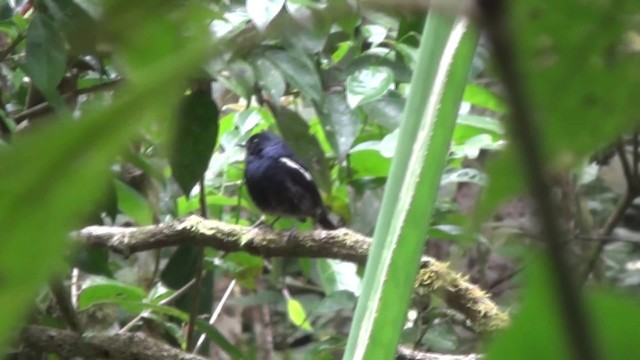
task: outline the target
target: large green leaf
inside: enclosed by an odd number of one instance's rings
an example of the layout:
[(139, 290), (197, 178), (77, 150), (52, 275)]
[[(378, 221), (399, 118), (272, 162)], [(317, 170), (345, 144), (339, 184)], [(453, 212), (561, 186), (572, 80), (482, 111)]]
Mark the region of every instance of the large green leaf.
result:
[(350, 108), (347, 104), (344, 93), (340, 92), (325, 94), (324, 101), (317, 108), (322, 123), (326, 134), (340, 162), (343, 161), (348, 153), (362, 126), (362, 117), (359, 112)]
[(58, 107), (63, 106), (62, 98), (57, 91), (57, 87), (64, 75), (66, 70), (66, 52), (64, 39), (52, 20), (49, 16), (37, 11), (32, 20), (27, 33), (26, 42), (26, 56), (24, 66), (25, 70), (35, 85), (44, 95), (51, 102)]
[(92, 277), (86, 281), (78, 297), (78, 308), (81, 310), (85, 309), (97, 303), (107, 301), (140, 301), (145, 298), (145, 293), (143, 289), (113, 280), (99, 277)]
[[(535, 261), (530, 261), (525, 274), (525, 286), (521, 297), (524, 301), (518, 313), (514, 315), (512, 324), (508, 329), (497, 335), (490, 345), (487, 356), (489, 360), (504, 359), (552, 359), (563, 360), (573, 357), (568, 344), (568, 336), (565, 330), (566, 326), (562, 323), (565, 317), (558, 307), (557, 296), (550, 285), (554, 282), (549, 264), (536, 254)], [(592, 333), (596, 334), (597, 347), (608, 359), (637, 359), (638, 355), (632, 355), (629, 351), (637, 341), (634, 328), (640, 319), (640, 308), (636, 300), (609, 293), (600, 290), (587, 296), (588, 303), (589, 325), (593, 329)]]
[[(169, 120), (166, 115), (173, 112), (177, 96), (175, 84), (184, 81), (186, 77), (212, 50), (207, 38), (195, 35), (190, 41), (182, 44), (181, 51), (150, 59), (145, 67), (133, 68), (127, 74), (133, 81), (126, 84), (107, 108), (94, 107), (86, 109), (79, 121), (64, 121), (50, 122), (14, 139), (9, 150), (0, 152), (0, 225), (3, 229), (3, 239), (0, 243), (0, 306), (3, 310), (0, 314), (0, 354), (6, 345), (9, 335), (13, 336), (20, 320), (31, 306), (33, 297), (41, 286), (52, 276), (64, 268), (64, 254), (69, 245), (67, 234), (81, 222), (87, 210), (91, 209), (109, 180), (108, 167), (116, 155), (120, 153), (130, 135), (145, 119)], [(161, 38), (173, 29), (155, 28), (160, 31), (152, 35)], [(155, 21), (152, 16), (139, 22)], [(153, 42), (146, 42), (149, 47)]]
[(128, 215), (140, 226), (149, 225), (153, 224), (153, 211), (147, 199), (130, 186), (118, 180), (114, 180), (118, 201), (118, 208), (124, 213)]
[(181, 104), (177, 121), (175, 135), (170, 160), (173, 176), (179, 184), (185, 195), (189, 195), (192, 189), (200, 180), (207, 168), (217, 141), (218, 133), (218, 108), (208, 92), (203, 90), (195, 90), (184, 97)]
[(303, 93), (308, 99), (317, 101), (321, 99), (322, 95), (322, 87), (318, 73), (315, 67), (309, 58), (304, 54), (292, 50), (288, 52), (276, 49), (269, 49), (264, 52), (264, 57), (270, 61), (283, 74), (287, 81)]
[(280, 71), (269, 61), (263, 58), (257, 57), (254, 62), (254, 68), (258, 85), (267, 92), (271, 102), (278, 103), (285, 92), (286, 88), (286, 83)]
[(373, 101), (382, 96), (392, 87), (394, 80), (392, 71), (388, 67), (373, 66), (368, 68), (359, 70), (347, 78), (346, 89), (347, 103), (352, 108), (356, 108), (358, 105)]
[[(183, 287), (196, 276), (196, 265), (199, 260), (200, 250), (198, 246), (194, 245), (180, 245), (169, 259), (169, 261), (160, 274), (160, 278), (162, 282), (172, 289), (177, 290)], [(213, 298), (213, 273), (208, 270), (202, 278), (201, 284), (201, 288), (192, 287), (175, 301), (175, 306), (180, 309), (189, 312), (192, 307), (196, 292), (200, 292), (199, 304), (198, 309), (199, 313), (206, 313), (210, 311)]]
[[(514, 43), (523, 83), (534, 114), (545, 164), (549, 173), (564, 171), (581, 162), (596, 149), (610, 143), (623, 133), (635, 129), (640, 123), (637, 117), (640, 107), (634, 96), (640, 91), (640, 60), (632, 44), (632, 33), (637, 34), (637, 24), (627, 15), (639, 13), (640, 4), (636, 2), (624, 2), (612, 8), (608, 2), (590, 1), (582, 3), (556, 1), (543, 4), (533, 0), (510, 2), (510, 14), (514, 28)], [(478, 213), (489, 217), (498, 204), (524, 190), (523, 171), (518, 171), (520, 159), (509, 149), (506, 153), (499, 155), (489, 167), (490, 181), (485, 200), (478, 208)]]

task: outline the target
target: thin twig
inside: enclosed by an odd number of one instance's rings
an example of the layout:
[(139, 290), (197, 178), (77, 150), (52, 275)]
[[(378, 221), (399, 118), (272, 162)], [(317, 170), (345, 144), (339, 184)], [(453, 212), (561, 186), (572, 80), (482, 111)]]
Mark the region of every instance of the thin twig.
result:
[(55, 300), (63, 319), (67, 324), (71, 330), (78, 333), (82, 332), (81, 324), (74, 307), (73, 307), (68, 289), (63, 285), (63, 280), (59, 278), (55, 278), (49, 284), (52, 296)]
[(624, 175), (626, 179), (630, 188), (635, 183), (635, 179), (633, 175), (634, 174), (629, 163), (628, 158), (626, 154), (624, 142), (621, 140), (617, 142), (616, 147), (617, 152), (620, 159)]
[[(190, 281), (170, 296), (163, 300), (159, 302), (159, 305), (164, 305), (172, 303), (175, 300), (180, 297), (194, 285), (196, 279), (193, 279)], [(118, 333), (128, 332), (138, 321), (152, 311), (146, 310), (140, 314), (133, 319), (126, 325), (121, 329), (120, 329)]]
[(508, 124), (524, 167), (532, 194), (538, 204), (542, 235), (547, 243), (547, 254), (555, 276), (554, 281), (556, 297), (560, 305), (560, 313), (564, 315), (564, 322), (574, 357), (583, 360), (594, 360), (599, 358), (587, 319), (585, 308), (578, 286), (571, 276), (570, 267), (565, 257), (563, 242), (564, 234), (557, 220), (556, 207), (551, 196), (551, 189), (544, 177), (545, 173), (540, 148), (540, 141), (533, 117), (534, 112), (525, 92), (524, 79), (516, 65), (512, 35), (508, 24), (506, 4), (505, 0), (479, 0), (478, 5), (482, 15), (483, 24), (491, 43), (494, 57), (498, 70), (501, 74), (511, 108), (511, 120)]
[[(13, 116), (14, 121), (18, 124), (30, 118), (32, 119), (43, 115), (53, 110), (53, 108), (47, 101), (39, 104)], [(71, 93), (63, 95), (64, 101), (72, 97), (87, 94), (108, 90), (112, 89), (121, 83), (122, 79), (119, 78), (85, 88), (79, 89)]]
[[(233, 279), (226, 290), (208, 322), (210, 326), (213, 325), (215, 321), (220, 314), (222, 309), (235, 286), (237, 281)], [(206, 334), (202, 334), (199, 338), (197, 343), (192, 353), (197, 354), (199, 351), (206, 338)]]
[(632, 139), (633, 147), (633, 175), (636, 179), (640, 175), (638, 171), (638, 164), (640, 160), (640, 142), (638, 138), (639, 134), (640, 135), (638, 131), (636, 130), (633, 134), (633, 141)]
[[(204, 245), (197, 245), (197, 250), (195, 271), (195, 284), (192, 301), (189, 322), (187, 325), (186, 348), (190, 349), (194, 339), (195, 325), (199, 312), (203, 272), (204, 252)], [(203, 218), (207, 218), (207, 206), (205, 180), (203, 175), (199, 183), (200, 188), (199, 195), (200, 214)]]
[(26, 37), (26, 34), (22, 33), (19, 33), (9, 46), (5, 49), (0, 52), (0, 62), (4, 62), (6, 59), (17, 47)]
[[(623, 197), (619, 201), (613, 213), (609, 216), (600, 232), (602, 237), (608, 237), (612, 234), (614, 230), (622, 220), (626, 211), (632, 204), (637, 195), (631, 192), (631, 188), (628, 187), (627, 191)], [(588, 258), (587, 263), (581, 277), (582, 283), (586, 282), (591, 274), (594, 270), (603, 251), (608, 242), (606, 240), (598, 243)]]

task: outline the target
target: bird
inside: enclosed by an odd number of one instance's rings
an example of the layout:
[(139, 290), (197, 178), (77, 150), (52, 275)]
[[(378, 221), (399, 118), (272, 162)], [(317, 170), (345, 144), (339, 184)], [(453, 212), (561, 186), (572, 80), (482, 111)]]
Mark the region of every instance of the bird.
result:
[(266, 131), (251, 135), (246, 144), (246, 150), (244, 178), (251, 199), (262, 212), (280, 217), (296, 218), (301, 221), (310, 218), (324, 229), (331, 230), (339, 228), (330, 220), (318, 189), (308, 169), (295, 155), (285, 141), (273, 133)]

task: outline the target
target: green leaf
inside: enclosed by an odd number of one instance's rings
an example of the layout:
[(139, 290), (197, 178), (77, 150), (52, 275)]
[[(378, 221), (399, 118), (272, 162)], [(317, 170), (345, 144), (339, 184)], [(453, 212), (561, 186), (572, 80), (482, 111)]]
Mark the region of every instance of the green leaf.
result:
[(327, 192), (331, 187), (329, 168), (326, 158), (318, 142), (317, 138), (309, 133), (309, 126), (298, 113), (282, 106), (274, 106), (274, 115), (283, 138), (292, 149), (295, 154), (299, 157), (308, 168), (317, 184), (323, 191)]
[(394, 80), (392, 71), (386, 67), (371, 67), (358, 71), (347, 78), (346, 87), (347, 102), (352, 109), (361, 104), (370, 102), (384, 95), (392, 87)]
[(319, 101), (322, 96), (322, 87), (319, 76), (315, 67), (306, 55), (299, 53), (287, 52), (282, 50), (272, 49), (267, 49), (263, 56), (271, 62), (273, 66), (279, 69), (288, 82), (301, 91), (307, 97), (311, 100)]
[(74, 257), (73, 262), (74, 266), (85, 272), (95, 275), (100, 275), (109, 277), (113, 277), (113, 274), (109, 266), (109, 254), (108, 250), (98, 248), (85, 247), (78, 249), (78, 250)]
[(506, 112), (506, 106), (503, 100), (493, 93), (479, 85), (473, 84), (469, 84), (466, 88), (463, 96), (463, 100), (477, 106), (481, 107), (500, 113)]
[[(4, 348), (9, 334), (13, 332), (36, 292), (49, 278), (64, 268), (63, 254), (69, 245), (68, 232), (78, 226), (86, 211), (92, 207), (109, 180), (108, 166), (122, 149), (133, 130), (138, 128), (142, 121), (128, 121), (133, 113), (145, 120), (152, 116), (157, 119), (166, 119), (166, 114), (173, 112), (175, 103), (174, 85), (184, 80), (184, 76), (202, 61), (206, 43), (196, 37), (189, 48), (168, 58), (157, 60), (134, 75), (138, 81), (121, 89), (120, 94), (107, 108), (87, 109), (79, 121), (52, 121), (14, 140), (10, 151), (0, 152), (0, 193), (0, 225), (5, 229), (0, 246), (0, 308), (5, 309), (0, 316), (0, 354)], [(33, 201), (37, 201), (40, 205), (33, 208)]]
[(289, 298), (287, 301), (287, 311), (289, 318), (293, 324), (302, 329), (309, 331), (313, 331), (313, 329), (309, 321), (308, 321), (306, 312), (301, 303), (297, 300), (293, 298)]
[(478, 170), (470, 168), (465, 168), (446, 172), (443, 176), (441, 181), (441, 185), (445, 185), (451, 183), (473, 183), (482, 186), (486, 185), (487, 181), (487, 175)]
[(276, 16), (282, 8), (286, 0), (246, 0), (246, 6), (248, 14), (251, 19), (259, 30), (265, 30), (269, 24)]
[[(522, 296), (523, 302), (520, 309), (513, 317), (511, 327), (497, 334), (488, 349), (487, 358), (491, 360), (510, 359), (567, 359), (572, 357), (568, 344), (567, 325), (562, 322), (566, 318), (559, 310), (557, 297), (559, 296), (552, 288), (554, 274), (549, 271), (550, 267), (545, 258), (537, 254), (531, 261), (527, 261), (528, 265), (525, 272), (524, 287)], [(640, 318), (640, 308), (635, 298), (629, 298), (600, 289), (587, 293), (587, 313), (590, 318), (588, 322), (597, 343), (597, 347), (606, 358), (616, 359), (638, 358), (630, 355), (629, 351), (637, 341), (635, 329)]]
[(262, 274), (264, 263), (263, 259), (245, 252), (235, 252), (227, 255), (219, 266), (227, 273), (234, 277), (242, 286), (251, 289), (255, 289), (255, 279)]
[(266, 91), (269, 96), (270, 101), (274, 103), (279, 103), (280, 99), (284, 94), (286, 89), (286, 83), (280, 71), (269, 61), (263, 58), (258, 58), (253, 62), (257, 82), (260, 87), (261, 88)]
[(405, 99), (396, 91), (388, 91), (385, 95), (375, 100), (365, 104), (362, 104), (361, 107), (371, 121), (375, 122), (389, 130), (395, 130), (398, 128), (405, 104)]
[[(592, 1), (582, 4), (554, 2), (541, 6), (539, 2), (528, 0), (515, 3), (511, 10), (514, 40), (519, 61), (518, 65), (529, 103), (536, 116), (536, 127), (546, 173), (552, 174), (564, 172), (580, 163), (597, 149), (614, 141), (621, 135), (637, 129), (639, 123), (636, 115), (640, 110), (640, 104), (633, 99), (640, 90), (640, 69), (631, 34), (636, 32), (636, 26), (626, 15), (640, 11), (640, 5), (635, 2), (625, 3), (614, 11), (603, 3)], [(485, 195), (486, 203), (478, 208), (478, 213), (484, 216), (491, 216), (499, 204), (524, 190), (524, 176), (520, 170), (521, 159), (509, 148), (494, 160), (493, 170), (488, 172), (491, 179)], [(512, 184), (505, 188), (501, 188), (503, 180), (497, 178), (517, 174), (509, 180)]]
[(254, 92), (254, 87), (256, 80), (256, 75), (254, 74), (254, 70), (250, 64), (240, 60), (236, 60), (227, 67), (217, 78), (223, 85), (245, 99), (250, 99)]
[(257, 125), (263, 121), (261, 113), (255, 109), (249, 109), (238, 112), (234, 118), (234, 122), (236, 126), (239, 130), (241, 135), (247, 134), (253, 130)]
[(360, 178), (366, 178), (387, 177), (391, 164), (390, 159), (381, 155), (378, 149), (378, 144), (377, 142), (375, 148), (371, 149), (356, 148), (350, 153), (349, 162), (353, 171), (353, 176), (355, 179)]
[(362, 33), (371, 44), (373, 48), (374, 47), (381, 43), (386, 37), (389, 30), (385, 27), (380, 25), (374, 24), (370, 24), (362, 26)]
[(148, 201), (139, 193), (128, 185), (118, 180), (114, 180), (118, 201), (118, 207), (121, 211), (129, 216), (140, 226), (149, 225), (153, 224), (153, 219), (154, 213)]
[(112, 301), (142, 301), (146, 295), (143, 289), (122, 283), (114, 280), (95, 276), (88, 279), (79, 294), (78, 299), (78, 306), (79, 310), (83, 310), (99, 302)]
[(57, 107), (64, 107), (61, 95), (57, 91), (57, 87), (66, 72), (66, 62), (67, 58), (64, 39), (50, 17), (40, 12), (36, 12), (29, 27), (26, 37), (26, 56), (24, 66), (24, 70), (28, 74), (35, 85), (49, 101)]
[(44, 0), (42, 5), (46, 5), (38, 9), (38, 13), (46, 11), (60, 27), (64, 35), (70, 46), (70, 50), (72, 54), (90, 54), (96, 52), (99, 28), (96, 20), (84, 7), (72, 0)]
[[(197, 245), (179, 245), (160, 274), (161, 281), (173, 290), (177, 290), (183, 287), (190, 281), (195, 278), (197, 261), (200, 251)], [(209, 313), (213, 299), (213, 273), (208, 270), (202, 278), (201, 288), (199, 289), (192, 287), (175, 301), (175, 306), (180, 309), (187, 311), (191, 310), (193, 301), (196, 291), (200, 291), (199, 309), (199, 313)]]
[(319, 259), (315, 262), (324, 291), (328, 295), (338, 291), (348, 291), (354, 294), (359, 295), (360, 285), (360, 278), (357, 273), (357, 266), (353, 263), (331, 259)]
[(338, 156), (338, 161), (342, 162), (348, 153), (362, 126), (362, 120), (359, 112), (352, 109), (347, 105), (344, 93), (329, 93), (324, 98), (324, 100), (318, 108), (318, 112), (326, 134), (335, 152)]
[(218, 131), (218, 108), (206, 90), (195, 90), (190, 94), (185, 96), (182, 101), (178, 115), (176, 132), (171, 153), (169, 159), (173, 176), (180, 186), (185, 195), (189, 195), (193, 187), (201, 179), (207, 168), (217, 141)]
[(502, 135), (504, 132), (504, 128), (501, 122), (492, 118), (483, 116), (471, 115), (462, 115), (458, 117), (456, 124), (456, 132), (459, 127), (467, 126), (493, 133)]

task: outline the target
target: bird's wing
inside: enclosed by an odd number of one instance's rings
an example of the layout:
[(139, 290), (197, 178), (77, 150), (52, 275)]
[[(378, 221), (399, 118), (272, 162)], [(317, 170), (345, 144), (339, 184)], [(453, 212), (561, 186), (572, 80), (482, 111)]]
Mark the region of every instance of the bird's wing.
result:
[(281, 166), (282, 171), (287, 175), (285, 177), (288, 184), (287, 188), (291, 193), (292, 198), (299, 206), (306, 216), (316, 216), (315, 212), (322, 208), (322, 201), (319, 192), (311, 174), (299, 163), (292, 159), (287, 157), (282, 157), (277, 160)]

